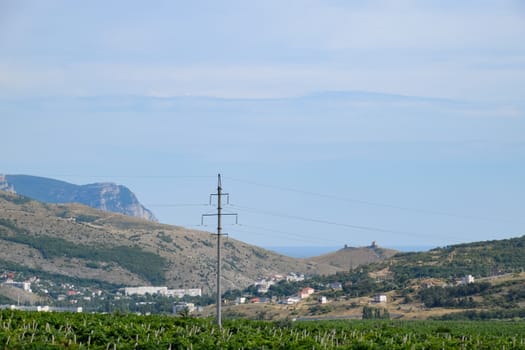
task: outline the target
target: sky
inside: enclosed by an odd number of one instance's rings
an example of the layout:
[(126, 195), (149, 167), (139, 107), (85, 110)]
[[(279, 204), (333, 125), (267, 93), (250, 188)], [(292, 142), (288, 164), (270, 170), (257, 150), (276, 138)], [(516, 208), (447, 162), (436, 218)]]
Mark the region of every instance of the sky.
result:
[(525, 2), (521, 1), (272, 1), (38, 1), (0, 0), (0, 173), (45, 176), (75, 183), (114, 182), (128, 186), (161, 222), (214, 232), (216, 224), (208, 217), (201, 227), (201, 215), (216, 211), (209, 203), (209, 195), (217, 190), (217, 173), (221, 173), (223, 190), (231, 195), (224, 212), (238, 214), (237, 224), (233, 216), (225, 217), (224, 231), (233, 238), (265, 247), (290, 246), (340, 247), (369, 245), (373, 241), (384, 247), (444, 246), (456, 243), (517, 237), (525, 234), (525, 180)]

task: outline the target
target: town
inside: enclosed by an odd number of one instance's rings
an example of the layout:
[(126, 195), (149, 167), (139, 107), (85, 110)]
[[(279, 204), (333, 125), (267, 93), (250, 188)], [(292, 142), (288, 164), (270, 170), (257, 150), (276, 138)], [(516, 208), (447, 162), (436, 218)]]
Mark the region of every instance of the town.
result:
[[(0, 288), (13, 300), (17, 300), (16, 305), (4, 298), (0, 307), (3, 308), (38, 311), (93, 312), (105, 313), (119, 311), (146, 315), (154, 313), (175, 314), (186, 312), (190, 314), (202, 312), (203, 308), (213, 303), (214, 297), (202, 294), (202, 288), (170, 289), (165, 286), (144, 286), (122, 287), (113, 290), (79, 286), (69, 283), (57, 283), (34, 276), (20, 281), (14, 272), (4, 272), (0, 277), (2, 281)], [(230, 290), (223, 294), (222, 301), (224, 305), (261, 304), (271, 304), (289, 306), (314, 297), (315, 303), (326, 304), (333, 300), (346, 300), (344, 289), (348, 290), (354, 284), (350, 281), (330, 281), (322, 284), (317, 276), (308, 277), (301, 273), (290, 272), (286, 274), (276, 274), (256, 279), (252, 285), (242, 290)], [(449, 285), (440, 279), (426, 278), (420, 280), (420, 288), (444, 287), (473, 284), (476, 279), (471, 275), (467, 275)], [(365, 306), (369, 304), (386, 305), (389, 298), (386, 293), (373, 293), (365, 302)]]

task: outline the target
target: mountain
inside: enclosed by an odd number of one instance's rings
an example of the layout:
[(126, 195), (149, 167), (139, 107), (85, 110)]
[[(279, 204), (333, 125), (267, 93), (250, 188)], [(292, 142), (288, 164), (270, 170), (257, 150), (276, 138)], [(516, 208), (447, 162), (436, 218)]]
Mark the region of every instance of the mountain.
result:
[(0, 175), (0, 190), (4, 190), (14, 192), (47, 203), (77, 203), (84, 204), (97, 209), (118, 213), (141, 218), (153, 221), (157, 221), (153, 213), (142, 205), (134, 194), (127, 187), (111, 183), (98, 183), (83, 185), (77, 185), (66, 182), (48, 178), (25, 175)]
[[(163, 285), (173, 288), (201, 288), (207, 294), (215, 289), (216, 253), (216, 237), (210, 233), (167, 225), (118, 214), (110, 213), (79, 204), (48, 204), (9, 192), (0, 191), (0, 271), (18, 271), (27, 277), (36, 276), (58, 280), (74, 278), (79, 283), (94, 285), (110, 284), (116, 286)], [(228, 237), (223, 242), (223, 289), (243, 288), (251, 284), (258, 278), (291, 272), (310, 274), (332, 274), (340, 269), (334, 266), (287, 257)]]
[(310, 258), (308, 260), (321, 264), (326, 264), (345, 270), (350, 270), (360, 265), (364, 265), (385, 260), (395, 255), (399, 251), (379, 247), (374, 241), (369, 247), (350, 247), (345, 245), (345, 247), (341, 249), (331, 253), (321, 255), (321, 256)]

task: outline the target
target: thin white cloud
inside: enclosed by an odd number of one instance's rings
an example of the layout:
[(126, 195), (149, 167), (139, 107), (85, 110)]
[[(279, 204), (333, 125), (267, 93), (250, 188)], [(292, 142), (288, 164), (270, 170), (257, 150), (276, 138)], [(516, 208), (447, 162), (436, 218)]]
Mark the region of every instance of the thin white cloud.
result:
[(232, 98), (259, 98), (297, 96), (317, 91), (334, 90), (363, 90), (406, 95), (461, 99), (517, 100), (525, 94), (525, 70), (518, 67), (507, 69), (489, 69), (475, 66), (468, 68), (468, 59), (462, 63), (438, 63), (408, 67), (385, 66), (381, 69), (373, 69), (360, 65), (356, 67), (333, 67), (313, 65), (218, 65), (209, 64), (184, 66), (118, 63), (77, 63), (58, 66), (9, 63), (0, 65), (0, 94), (5, 95), (64, 95), (69, 96), (132, 95), (142, 95), (164, 97), (193, 95)]
[(257, 4), (229, 1), (219, 4), (201, 0), (190, 5), (164, 1), (156, 6), (116, 2), (108, 4), (91, 1), (79, 7), (66, 1), (55, 1), (45, 4), (36, 2), (14, 7), (10, 12), (13, 19), (4, 25), (0, 46), (4, 52), (0, 59), (0, 92), (4, 95), (76, 95), (131, 94), (156, 96), (207, 95), (222, 97), (278, 97), (300, 95), (314, 91), (331, 90), (363, 90), (412, 95), (467, 99), (520, 99), (525, 93), (525, 29), (524, 12), (516, 11), (515, 2), (450, 2), (374, 1), (360, 4), (341, 1), (269, 1)]

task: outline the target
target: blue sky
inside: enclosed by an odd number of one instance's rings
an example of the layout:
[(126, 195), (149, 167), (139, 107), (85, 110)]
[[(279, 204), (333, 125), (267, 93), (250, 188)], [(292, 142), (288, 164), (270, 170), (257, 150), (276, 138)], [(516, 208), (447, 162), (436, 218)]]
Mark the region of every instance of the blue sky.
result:
[(226, 210), (239, 213), (239, 225), (225, 227), (232, 237), (263, 246), (319, 245), (323, 246), (364, 245), (376, 240), (381, 246), (435, 246), (468, 241), (505, 238), (524, 234), (523, 202), (525, 190), (525, 5), (519, 1), (251, 1), (156, 1), (152, 2), (126, 1), (7, 1), (0, 3), (0, 97), (2, 172), (49, 176), (76, 183), (111, 181), (127, 185), (163, 222), (193, 227), (200, 223), (200, 215), (214, 210), (206, 206), (208, 195), (216, 189), (216, 173), (222, 172), (224, 189), (231, 194), (232, 206)]

